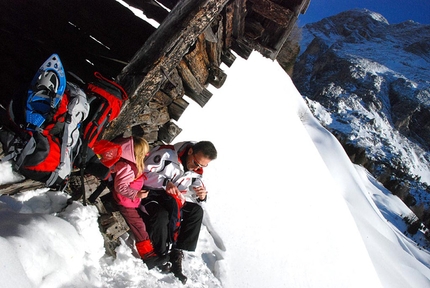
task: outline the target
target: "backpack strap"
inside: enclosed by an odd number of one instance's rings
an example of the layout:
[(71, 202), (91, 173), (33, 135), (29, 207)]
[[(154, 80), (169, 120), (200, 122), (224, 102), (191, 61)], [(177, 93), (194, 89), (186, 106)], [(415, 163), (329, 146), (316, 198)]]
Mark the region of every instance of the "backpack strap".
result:
[(20, 153), (20, 154), (15, 163), (16, 163), (17, 169), (19, 169), (23, 163), (24, 160), (26, 156), (32, 154), (34, 151), (36, 147), (36, 142), (34, 138), (32, 136), (27, 142), (26, 144)]
[(102, 75), (101, 74), (100, 72), (96, 72), (95, 71), (94, 76), (99, 79), (107, 82), (114, 86), (121, 91), (121, 97), (124, 101), (128, 99), (128, 95), (122, 86), (117, 83), (114, 81), (108, 79)]
[[(60, 171), (66, 163), (65, 158), (66, 154), (72, 153), (72, 151), (68, 151), (68, 153), (66, 153), (67, 151), (66, 150), (68, 145), (69, 129), (68, 130), (69, 125), (65, 124), (67, 125), (64, 125), (63, 133), (60, 150), (61, 151), (60, 156), (60, 161), (58, 166), (50, 175), (50, 176), (46, 182), (46, 186), (50, 187), (56, 184), (57, 180), (59, 177), (59, 173)], [(67, 122), (67, 118), (71, 117), (66, 117), (66, 124)], [(71, 155), (67, 155), (67, 157), (71, 157)], [(67, 113), (67, 116), (71, 115)], [(68, 120), (70, 124), (70, 119)]]
[(28, 137), (22, 138), (13, 132), (14, 131), (9, 130), (7, 143), (3, 143), (7, 149), (7, 151), (3, 151), (7, 154), (1, 158), (0, 157), (0, 162), (5, 162), (11, 160), (14, 162), (15, 169), (19, 169), (22, 165), (27, 155), (31, 154), (35, 151), (36, 147), (36, 142), (33, 137), (27, 138)]

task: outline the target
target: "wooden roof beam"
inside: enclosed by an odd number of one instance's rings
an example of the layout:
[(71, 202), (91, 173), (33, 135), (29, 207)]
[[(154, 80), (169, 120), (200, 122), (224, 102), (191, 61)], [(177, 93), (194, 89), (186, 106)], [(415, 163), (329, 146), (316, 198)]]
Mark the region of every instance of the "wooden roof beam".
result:
[(153, 19), (159, 23), (163, 22), (163, 21), (167, 16), (169, 12), (154, 0), (124, 0), (127, 4), (142, 11), (145, 16), (151, 19)]
[(305, 14), (310, 4), (310, 0), (303, 0), (300, 6), (299, 4), (299, 8), (300, 7), (298, 12), (301, 14)]

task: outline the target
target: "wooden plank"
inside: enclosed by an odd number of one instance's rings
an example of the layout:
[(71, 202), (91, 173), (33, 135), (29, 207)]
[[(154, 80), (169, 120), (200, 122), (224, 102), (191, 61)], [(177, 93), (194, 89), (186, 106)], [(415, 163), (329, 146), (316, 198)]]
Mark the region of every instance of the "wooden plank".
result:
[(157, 91), (153, 98), (151, 102), (156, 102), (163, 106), (167, 107), (168, 106), (173, 102), (173, 100), (169, 95), (165, 93), (161, 90), (160, 90), (158, 91)]
[(299, 13), (301, 14), (305, 14), (310, 4), (310, 0), (303, 0), (300, 6), (299, 7)]
[(0, 185), (0, 195), (3, 194), (16, 194), (14, 193), (29, 191), (44, 188), (46, 188), (45, 184), (41, 182), (28, 179), (26, 179), (21, 182), (8, 184)]
[[(223, 46), (223, 34), (224, 30), (223, 21), (223, 17), (220, 15), (218, 15), (218, 19), (212, 23), (212, 25), (206, 29), (204, 34), (207, 41), (206, 45), (207, 49), (207, 53), (209, 60), (209, 62), (218, 67), (221, 65), (221, 58)], [(208, 34), (212, 34), (209, 38)]]
[(168, 76), (168, 81), (167, 81), (162, 85), (161, 89), (164, 93), (168, 95), (173, 99), (177, 99), (183, 97), (185, 94), (185, 89), (184, 89), (182, 80), (177, 69), (173, 69), (169, 75)]
[(224, 23), (225, 30), (223, 39), (224, 41), (223, 46), (224, 44), (224, 50), (228, 50), (232, 45), (234, 39), (233, 38), (233, 24), (234, 6), (235, 8), (234, 3), (230, 3), (226, 6), (225, 10)]
[(232, 34), (235, 39), (239, 39), (244, 35), (245, 27), (245, 19), (247, 12), (247, 0), (234, 0), (233, 26), (233, 30)]
[(151, 36), (133, 58), (117, 78), (119, 83), (123, 85), (130, 97), (121, 113), (105, 132), (103, 138), (111, 139), (129, 129), (132, 122), (133, 115), (139, 115), (146, 104), (160, 88), (163, 85), (171, 71), (177, 66), (189, 48), (203, 32), (213, 20), (221, 11), (228, 0), (191, 0), (179, 2), (160, 26)]
[(208, 70), (209, 62), (209, 58), (206, 51), (206, 43), (204, 34), (200, 34), (194, 46), (193, 45), (194, 49), (190, 50), (190, 52), (186, 54), (184, 58), (186, 61), (191, 71), (195, 78), (201, 85), (206, 85), (209, 74)]
[(248, 0), (252, 3), (251, 8), (253, 11), (274, 22), (281, 26), (287, 26), (290, 22), (294, 14), (291, 10), (287, 9), (280, 5), (268, 0)]

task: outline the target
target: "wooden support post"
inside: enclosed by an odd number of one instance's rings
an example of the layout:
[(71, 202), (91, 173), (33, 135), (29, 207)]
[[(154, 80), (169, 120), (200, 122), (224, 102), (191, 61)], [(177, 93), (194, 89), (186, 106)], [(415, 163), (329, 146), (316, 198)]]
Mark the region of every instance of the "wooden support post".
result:
[(245, 40), (247, 39), (245, 38), (241, 38), (243, 39), (239, 39), (234, 42), (233, 43), (232, 50), (236, 52), (239, 56), (247, 60), (251, 53), (252, 53), (253, 49), (249, 42)]
[(218, 89), (219, 88), (223, 85), (227, 77), (227, 76), (222, 69), (221, 69), (217, 66), (211, 66), (209, 70), (209, 83)]
[(229, 50), (224, 50), (221, 55), (222, 62), (228, 66), (229, 67), (231, 67), (235, 60), (236, 60), (236, 56)]
[(181, 128), (174, 123), (172, 122), (167, 122), (164, 126), (160, 127), (158, 136), (160, 141), (162, 141), (165, 143), (171, 143), (174, 139), (182, 130)]
[(178, 121), (181, 116), (187, 107), (188, 107), (189, 103), (182, 98), (179, 98), (174, 101), (174, 102), (170, 104), (169, 109), (169, 114), (171, 118), (177, 121)]

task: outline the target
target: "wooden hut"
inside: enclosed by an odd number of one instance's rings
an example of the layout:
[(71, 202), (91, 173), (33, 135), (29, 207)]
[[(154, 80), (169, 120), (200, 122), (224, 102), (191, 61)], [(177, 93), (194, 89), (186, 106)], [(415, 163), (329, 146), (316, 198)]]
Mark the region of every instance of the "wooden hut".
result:
[(310, 0), (128, 0), (121, 1), (109, 0), (79, 0), (65, 1), (43, 0), (1, 0), (0, 5), (0, 36), (2, 40), (0, 59), (3, 96), (0, 101), (5, 107), (12, 98), (26, 97), (25, 91), (39, 65), (52, 53), (59, 54), (67, 72), (68, 81), (76, 82), (75, 74), (85, 82), (92, 81), (93, 73), (97, 71), (117, 81), (124, 86), (130, 97), (121, 114), (105, 133), (103, 138), (110, 138), (128, 131), (142, 135), (151, 143), (170, 142), (182, 131), (172, 120), (178, 120), (189, 104), (183, 96), (187, 96), (203, 107), (213, 95), (207, 88), (209, 84), (219, 89), (228, 75), (220, 67), (223, 62), (229, 68), (237, 56), (247, 59), (254, 49), (274, 61), (285, 45), (287, 39), (300, 13), (305, 13)]
[[(0, 66), (2, 94), (0, 104), (7, 106), (11, 100), (19, 101), (26, 97), (26, 90), (34, 74), (45, 59), (55, 52), (59, 55), (67, 72), (67, 79), (78, 84), (92, 81), (95, 70), (120, 83), (128, 93), (129, 98), (119, 116), (106, 130), (103, 137), (109, 139), (124, 133), (140, 134), (153, 145), (161, 142), (170, 143), (182, 130), (171, 120), (178, 120), (188, 105), (185, 95), (203, 107), (213, 95), (208, 89), (208, 84), (220, 89), (228, 76), (220, 67), (223, 62), (229, 68), (238, 56), (247, 59), (254, 50), (271, 59), (295, 58), (297, 43), (287, 41), (299, 15), (305, 13), (310, 0), (125, 0), (72, 0), (66, 1), (44, 0), (0, 0), (0, 50)], [(119, 212), (109, 208), (100, 198), (90, 197), (100, 211), (100, 225), (107, 253), (114, 254), (114, 248), (118, 243), (118, 237), (129, 228)], [(1, 194), (16, 192), (43, 187), (44, 183), (29, 180), (0, 187)], [(88, 175), (85, 184), (88, 197), (100, 184), (96, 178)], [(80, 185), (80, 179), (71, 177), (70, 185)]]

